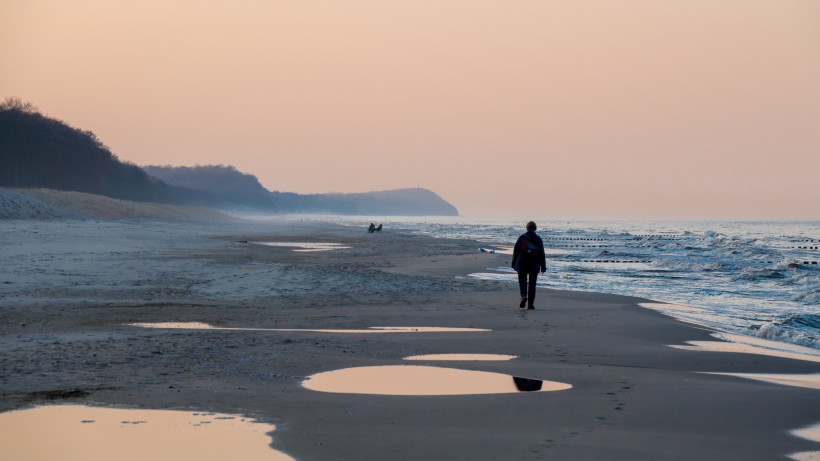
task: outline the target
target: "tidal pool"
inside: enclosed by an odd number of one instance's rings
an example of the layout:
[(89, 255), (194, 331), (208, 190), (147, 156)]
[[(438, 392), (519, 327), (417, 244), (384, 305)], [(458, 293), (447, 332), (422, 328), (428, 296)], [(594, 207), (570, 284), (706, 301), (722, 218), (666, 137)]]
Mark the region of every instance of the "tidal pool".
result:
[[(809, 440), (820, 443), (820, 423), (818, 423), (808, 427), (791, 431), (792, 435)], [(797, 461), (816, 461), (820, 460), (820, 451), (812, 451), (808, 452), (802, 452), (789, 455), (790, 458)]]
[(812, 374), (775, 374), (753, 373), (732, 373), (708, 372), (708, 374), (731, 376), (755, 380), (782, 385), (820, 390), (820, 373)]
[(695, 307), (675, 304), (657, 303), (639, 303), (639, 306), (651, 309), (663, 310), (667, 310), (689, 312), (707, 312), (704, 309)]
[(251, 241), (247, 243), (277, 247), (291, 247), (296, 248), (292, 251), (301, 252), (307, 252), (328, 251), (340, 249), (348, 249), (352, 247), (337, 243), (321, 243), (299, 242), (265, 242)]
[(384, 326), (374, 327), (369, 327), (366, 329), (306, 329), (284, 328), (277, 329), (259, 328), (231, 327), (216, 327), (206, 323), (200, 322), (158, 322), (156, 323), (131, 323), (126, 325), (144, 328), (167, 329), (206, 330), (249, 331), (294, 332), (311, 332), (345, 334), (375, 334), (398, 333), (418, 333), (441, 332), (488, 332), (493, 330), (473, 328), (447, 327), (388, 327)]
[(404, 360), (415, 361), (509, 361), (518, 357), (514, 355), (484, 354), (429, 354), (427, 355), (420, 355), (405, 357)]
[(17, 461), (54, 461), (71, 460), (94, 461), (142, 461), (146, 460), (207, 461), (238, 459), (245, 461), (293, 461), (291, 457), (270, 447), (271, 438), (268, 434), (276, 427), (236, 415), (167, 410), (151, 410), (92, 407), (80, 405), (51, 405), (0, 413), (0, 433), (3, 441), (0, 458)]
[(356, 394), (412, 396), (501, 394), (505, 393), (558, 391), (572, 388), (571, 384), (518, 377), (498, 373), (426, 366), (404, 365), (391, 365), (350, 368), (320, 373), (310, 376), (303, 382), (303, 386), (308, 389), (321, 392)]
[(688, 341), (686, 345), (672, 345), (669, 347), (685, 350), (715, 352), (744, 353), (778, 357), (820, 363), (820, 351), (810, 348), (793, 344), (741, 335), (725, 333), (713, 333), (712, 336), (723, 341)]

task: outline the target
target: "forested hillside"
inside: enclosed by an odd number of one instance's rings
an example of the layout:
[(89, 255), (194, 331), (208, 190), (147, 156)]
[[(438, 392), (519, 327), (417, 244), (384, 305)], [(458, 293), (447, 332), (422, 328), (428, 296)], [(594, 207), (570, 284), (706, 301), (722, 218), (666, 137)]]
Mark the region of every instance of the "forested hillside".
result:
[(205, 192), (212, 196), (217, 203), (223, 206), (240, 206), (272, 211), (278, 209), (269, 191), (263, 187), (255, 176), (240, 172), (232, 166), (216, 165), (208, 166), (183, 167), (163, 166), (148, 166), (142, 167), (148, 174), (172, 185)]
[(74, 128), (61, 121), (43, 115), (32, 105), (10, 97), (0, 104), (0, 187), (41, 188), (84, 192), (129, 200), (174, 203), (206, 203), (210, 197), (200, 192), (171, 186), (150, 176), (138, 166), (118, 159), (92, 132)]

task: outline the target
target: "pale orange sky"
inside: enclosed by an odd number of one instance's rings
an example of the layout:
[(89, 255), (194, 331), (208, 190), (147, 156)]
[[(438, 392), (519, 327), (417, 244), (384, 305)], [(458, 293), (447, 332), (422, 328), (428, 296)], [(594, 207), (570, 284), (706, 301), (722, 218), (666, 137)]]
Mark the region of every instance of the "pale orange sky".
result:
[(813, 0), (604, 0), (528, 1), (368, 0), (221, 1), (0, 0), (0, 98), (16, 96), (77, 127), (93, 131), (122, 159), (139, 164), (230, 164), (255, 175), (270, 189), (307, 193), (368, 191), (421, 185), (437, 192), (469, 216), (652, 217), (820, 217), (820, 2)]

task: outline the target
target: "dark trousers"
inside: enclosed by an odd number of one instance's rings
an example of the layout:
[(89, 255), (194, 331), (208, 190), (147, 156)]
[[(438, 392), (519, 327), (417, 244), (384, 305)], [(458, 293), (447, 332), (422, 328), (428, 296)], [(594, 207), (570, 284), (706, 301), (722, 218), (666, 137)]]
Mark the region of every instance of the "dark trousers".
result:
[[(525, 272), (518, 272), (518, 279), (519, 283), (520, 293), (522, 297), (526, 296), (528, 299), (528, 304), (532, 305), (535, 297), (536, 291), (536, 283), (538, 272), (533, 272), (529, 273)], [(529, 286), (528, 283), (528, 275), (529, 277)]]

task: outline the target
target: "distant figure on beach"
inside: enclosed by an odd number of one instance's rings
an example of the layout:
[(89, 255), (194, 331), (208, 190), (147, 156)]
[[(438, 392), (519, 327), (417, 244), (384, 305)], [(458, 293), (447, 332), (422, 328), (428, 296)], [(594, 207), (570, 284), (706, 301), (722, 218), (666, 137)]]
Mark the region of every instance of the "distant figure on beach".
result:
[(369, 227), (368, 230), (369, 233), (374, 233), (376, 231), (376, 227), (374, 223), (371, 222)]
[(382, 225), (381, 223), (376, 227), (375, 231), (377, 232), (381, 232), (382, 230)]
[(534, 232), (538, 229), (536, 225), (532, 220), (526, 224), (526, 232), (517, 239), (513, 252), (512, 264), (512, 268), (517, 271), (518, 275), (520, 293), (521, 297), (519, 307), (524, 308), (526, 304), (528, 309), (534, 309), (534, 300), (536, 292), (536, 282), (539, 270), (543, 274), (546, 270), (546, 264), (544, 247), (542, 239)]

